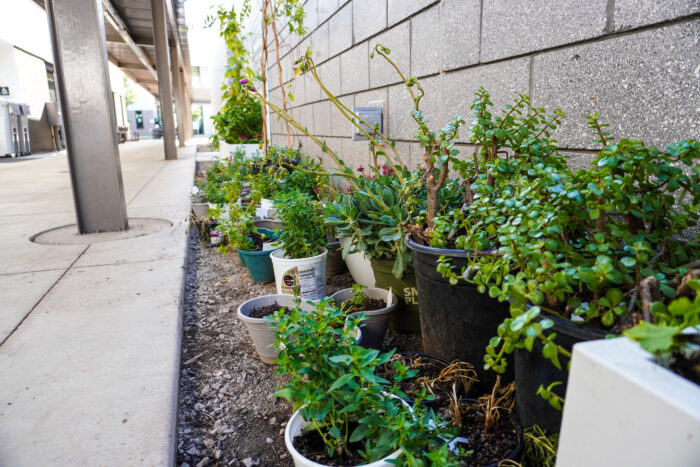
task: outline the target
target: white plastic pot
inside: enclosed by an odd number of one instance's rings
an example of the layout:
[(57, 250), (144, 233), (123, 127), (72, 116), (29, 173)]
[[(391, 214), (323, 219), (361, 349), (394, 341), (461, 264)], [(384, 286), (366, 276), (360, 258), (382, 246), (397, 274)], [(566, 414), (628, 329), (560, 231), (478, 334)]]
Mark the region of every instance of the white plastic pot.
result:
[(579, 343), (574, 346), (557, 455), (557, 465), (570, 467), (655, 466), (694, 467), (700, 465), (700, 386), (678, 375), (656, 363), (651, 355), (634, 342), (626, 338), (617, 338)]
[(196, 218), (202, 219), (207, 217), (209, 212), (210, 206), (209, 208), (209, 203), (193, 203), (192, 206), (192, 210)]
[(238, 148), (242, 148), (245, 152), (247, 157), (251, 158), (259, 152), (260, 152), (260, 148), (259, 144), (230, 144), (220, 141), (219, 144), (219, 151), (222, 157), (222, 158), (226, 159), (235, 152)]
[(300, 286), (300, 294), (303, 299), (318, 300), (326, 296), (326, 264), (327, 250), (324, 248), (321, 254), (307, 258), (294, 259), (285, 257), (282, 250), (278, 250), (270, 254), (273, 265), (276, 286), (278, 294), (293, 295), (295, 284)]
[[(294, 307), (294, 297), (289, 295), (274, 294), (257, 297), (249, 300), (241, 304), (238, 308), (237, 313), (238, 319), (244, 322), (248, 331), (249, 335), (260, 358), (264, 362), (270, 364), (276, 360), (279, 350), (272, 347), (275, 341), (274, 328), (267, 323), (264, 318), (252, 318), (250, 315), (254, 309), (271, 305), (275, 303), (283, 307)], [(310, 311), (314, 309), (314, 305), (302, 301), (300, 306), (303, 310)]]
[[(285, 444), (288, 451), (291, 455), (294, 461), (295, 467), (328, 467), (328, 466), (314, 462), (306, 458), (295, 449), (293, 445), (293, 440), (301, 431), (308, 422), (303, 419), (299, 410), (297, 410), (290, 419), (285, 429)], [(401, 454), (401, 450), (397, 450), (390, 455), (377, 461), (367, 464), (363, 464), (363, 467), (392, 467), (396, 465), (386, 461), (389, 459), (396, 459)]]
[[(357, 253), (348, 254), (345, 258), (345, 262), (349, 271), (351, 274), (355, 283), (369, 287), (375, 287), (375, 279), (369, 258), (363, 252), (355, 252)], [(350, 242), (350, 237), (340, 238), (341, 251)]]

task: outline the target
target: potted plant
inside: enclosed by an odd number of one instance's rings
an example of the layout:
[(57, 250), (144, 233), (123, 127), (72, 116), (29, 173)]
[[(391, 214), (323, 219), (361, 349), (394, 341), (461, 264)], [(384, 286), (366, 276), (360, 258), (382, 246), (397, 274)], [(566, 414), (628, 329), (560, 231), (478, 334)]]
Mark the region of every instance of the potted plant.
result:
[[(468, 394), (472, 385), (476, 380), (477, 376), (472, 365), (466, 362), (455, 361), (451, 363), (439, 357), (421, 352), (402, 352), (394, 354), (390, 360), (377, 368), (376, 372), (377, 376), (390, 381), (394, 380), (397, 373), (405, 373), (398, 384), (401, 391), (399, 396), (412, 403), (426, 392), (429, 396), (421, 401), (431, 406), (440, 406), (448, 401), (453, 394), (459, 396)], [(403, 367), (407, 368), (408, 372), (403, 371)]]
[(237, 310), (237, 316), (245, 325), (255, 348), (261, 360), (266, 363), (271, 364), (276, 360), (279, 352), (279, 348), (274, 346), (275, 340), (275, 328), (268, 322), (267, 318), (272, 316), (278, 312), (290, 309), (294, 307), (299, 307), (303, 310), (313, 310), (314, 305), (304, 302), (295, 302), (294, 296), (288, 295), (275, 294), (256, 297), (246, 301), (239, 306)]
[(228, 252), (229, 247), (236, 249), (241, 262), (248, 270), (254, 282), (259, 283), (268, 283), (274, 281), (274, 273), (269, 255), (279, 247), (273, 247), (272, 242), (277, 239), (279, 233), (262, 228), (258, 228), (255, 224), (253, 218), (246, 209), (238, 205), (232, 205), (227, 214), (222, 216), (218, 227), (227, 240), (226, 244), (220, 246), (218, 250), (225, 254)]
[[(700, 448), (696, 436), (700, 429), (700, 321), (700, 280), (691, 277), (700, 275), (700, 264), (694, 274), (689, 273), (684, 294), (666, 306), (659, 302), (652, 304), (657, 312), (653, 322), (643, 321), (623, 333), (627, 337), (576, 344), (574, 349), (563, 417), (557, 461), (563, 465), (660, 465), (691, 466), (697, 464)], [(604, 434), (606, 427), (618, 427), (615, 443), (610, 444)], [(662, 430), (649, 428), (663, 426)], [(587, 434), (582, 436), (584, 426)]]
[(295, 285), (300, 288), (301, 297), (305, 299), (319, 299), (325, 297), (326, 283), (326, 234), (324, 230), (318, 203), (310, 195), (294, 190), (280, 195), (275, 201), (275, 207), (278, 215), (284, 226), (284, 230), (280, 232), (279, 242), (281, 249), (275, 251), (271, 254), (277, 290), (279, 294), (293, 294)]
[(500, 241), (499, 256), (480, 262), (472, 280), (489, 290), (491, 297), (510, 301), (510, 317), (506, 318), (486, 348), (485, 365), (499, 371), (506, 369), (506, 357), (515, 351), (518, 417), (525, 426), (537, 424), (551, 432), (558, 432), (561, 417), (560, 412), (568, 374), (561, 359), (571, 359), (571, 347), (574, 343), (620, 333), (643, 318), (652, 322), (656, 301), (667, 302), (683, 291), (683, 277), (692, 270), (700, 252), (697, 233), (688, 239), (687, 229), (696, 226), (700, 204), (700, 145), (694, 141), (682, 141), (662, 151), (637, 140), (623, 139), (615, 143), (595, 115), (588, 121), (603, 146), (591, 168), (574, 173), (543, 166), (533, 168), (534, 177), (520, 178), (511, 191), (509, 205), (514, 215), (505, 215), (495, 232)]
[[(391, 317), (392, 328), (420, 332), (420, 327), (417, 294), (411, 254), (404, 244), (402, 225), (408, 218), (408, 213), (401, 197), (401, 183), (395, 171), (384, 164), (374, 174), (364, 175), (365, 168), (357, 168), (362, 173), (357, 177), (362, 183), (363, 190), (353, 190), (349, 193), (340, 193), (324, 208), (325, 222), (334, 228), (337, 234), (344, 243), (342, 253), (347, 262), (348, 255), (358, 253), (369, 258), (372, 279), (377, 287), (384, 289), (392, 289), (398, 296), (400, 306), (395, 309)], [(355, 274), (364, 278), (364, 273), (359, 271)], [(361, 271), (366, 270), (366, 265), (360, 264)], [(407, 176), (408, 171), (400, 169)]]
[(513, 415), (514, 397), (515, 387), (513, 382), (503, 388), (500, 383), (500, 378), (497, 378), (491, 392), (476, 399), (459, 398), (456, 393), (452, 394), (447, 403), (438, 411), (448, 421), (459, 430), (454, 442), (466, 455), (461, 456), (462, 466), (472, 466), (497, 467), (501, 465), (509, 465), (509, 461), (517, 462), (520, 458), (524, 445), (522, 428)]
[(391, 314), (398, 304), (398, 298), (392, 291), (376, 288), (368, 288), (354, 283), (353, 288), (343, 289), (333, 294), (330, 298), (336, 302), (338, 307), (348, 315), (361, 313), (365, 318), (361, 326), (362, 330), (362, 345), (371, 348), (379, 348), (383, 342)]
[(391, 353), (382, 354), (378, 351), (359, 346), (354, 336), (360, 321), (357, 316), (348, 320), (345, 313), (324, 300), (312, 312), (294, 308), (278, 313), (268, 321), (276, 328), (276, 347), (280, 348), (277, 372), (286, 376), (286, 381), (275, 394), (292, 402), (295, 411), (285, 430), (285, 442), (296, 466), (351, 465), (390, 466), (389, 459), (397, 459), (409, 465), (425, 465), (432, 461), (436, 465), (456, 465), (454, 455), (449, 451), (446, 440), (452, 439), (451, 430), (445, 430), (445, 424), (430, 411), (422, 407), (411, 408), (400, 399), (390, 396), (394, 385), (375, 376), (373, 371), (391, 358)]

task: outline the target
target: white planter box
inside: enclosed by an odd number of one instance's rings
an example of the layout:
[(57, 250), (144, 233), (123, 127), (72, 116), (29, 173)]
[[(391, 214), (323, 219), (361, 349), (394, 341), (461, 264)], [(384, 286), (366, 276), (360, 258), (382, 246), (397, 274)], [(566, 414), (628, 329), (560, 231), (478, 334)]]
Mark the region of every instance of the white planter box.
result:
[(230, 144), (220, 141), (219, 144), (219, 150), (222, 159), (226, 158), (235, 152), (237, 148), (244, 148), (247, 158), (251, 158), (259, 152), (261, 153), (261, 150), (259, 144)]
[(561, 467), (652, 466), (696, 467), (700, 465), (700, 386), (679, 376), (654, 362), (651, 355), (634, 342), (625, 338), (580, 343), (575, 345), (567, 390), (556, 465)]

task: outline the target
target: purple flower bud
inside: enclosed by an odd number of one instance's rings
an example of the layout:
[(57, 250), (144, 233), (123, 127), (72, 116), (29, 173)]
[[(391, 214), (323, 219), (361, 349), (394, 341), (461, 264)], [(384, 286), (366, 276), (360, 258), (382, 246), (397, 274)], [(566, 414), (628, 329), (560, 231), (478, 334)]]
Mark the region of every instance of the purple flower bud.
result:
[(244, 77), (243, 79), (240, 79), (239, 84), (243, 85), (247, 83), (247, 81)]

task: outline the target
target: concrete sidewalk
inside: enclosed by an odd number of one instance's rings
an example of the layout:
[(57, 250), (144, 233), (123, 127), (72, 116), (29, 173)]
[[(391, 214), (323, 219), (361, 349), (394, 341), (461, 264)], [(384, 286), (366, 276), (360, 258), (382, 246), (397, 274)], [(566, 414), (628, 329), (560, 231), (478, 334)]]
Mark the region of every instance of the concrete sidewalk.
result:
[(0, 165), (0, 407), (0, 466), (88, 465), (170, 465), (173, 461), (179, 365), (182, 289), (186, 257), (190, 188), (193, 182), (195, 143), (182, 150), (177, 161), (164, 161), (162, 140), (125, 143), (119, 146), (129, 219), (142, 217), (163, 219), (172, 223), (160, 232), (135, 238), (81, 245), (42, 245), (29, 241), (30, 235), (75, 221), (66, 155)]

